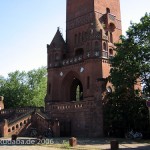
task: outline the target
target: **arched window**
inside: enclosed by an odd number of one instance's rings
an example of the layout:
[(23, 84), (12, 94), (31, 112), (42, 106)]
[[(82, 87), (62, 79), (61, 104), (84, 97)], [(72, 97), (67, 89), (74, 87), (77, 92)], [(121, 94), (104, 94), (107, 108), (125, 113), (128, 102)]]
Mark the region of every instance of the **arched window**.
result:
[(59, 54), (56, 53), (55, 56), (55, 61), (61, 60), (60, 59), (60, 58)]
[(111, 31), (110, 34), (110, 42), (113, 43), (113, 35)]
[(8, 129), (8, 132), (11, 132), (11, 129)]
[(19, 125), (17, 123), (16, 128), (19, 128)]
[(114, 23), (110, 23), (109, 25), (109, 29), (111, 32), (115, 32), (114, 31), (116, 27)]
[(15, 130), (15, 127), (13, 125), (12, 130)]
[(63, 59), (66, 59), (66, 54), (63, 54)]
[(83, 100), (83, 90), (82, 83), (80, 82), (81, 81), (75, 78), (74, 79), (71, 85), (70, 95), (71, 97), (71, 101), (78, 101)]
[(103, 50), (106, 51), (107, 51), (106, 41), (105, 43), (104, 41), (103, 46)]
[(112, 56), (113, 56), (113, 50), (111, 49), (109, 49), (109, 55)]
[(76, 89), (76, 101), (80, 101), (80, 86), (78, 85)]
[(20, 127), (24, 124), (21, 122), (20, 125)]
[(103, 43), (103, 48), (102, 55), (104, 58), (108, 58), (108, 52), (106, 42)]
[(24, 122), (25, 125), (27, 123), (25, 119)]

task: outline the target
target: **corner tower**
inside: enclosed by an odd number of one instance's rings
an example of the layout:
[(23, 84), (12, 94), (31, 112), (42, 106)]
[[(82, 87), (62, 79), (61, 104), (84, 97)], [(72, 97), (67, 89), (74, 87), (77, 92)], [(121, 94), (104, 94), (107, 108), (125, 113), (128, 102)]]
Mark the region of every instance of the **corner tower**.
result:
[[(121, 27), (120, 6), (120, 0), (92, 0), (67, 0), (67, 18), (66, 22), (67, 26), (67, 35), (66, 33), (68, 48), (71, 51), (76, 50), (77, 48), (81, 46), (86, 48), (85, 46), (88, 40), (89, 41), (90, 41), (94, 39), (94, 33), (97, 32), (97, 33), (102, 31), (103, 36), (102, 36), (101, 40), (108, 40), (109, 43), (118, 42), (119, 37), (121, 34)], [(104, 37), (107, 36), (108, 38)], [(100, 36), (99, 39), (100, 41)]]
[(60, 135), (63, 136), (92, 136), (94, 137), (103, 135), (103, 124), (102, 101), (102, 96), (105, 91), (107, 87), (111, 88), (111, 84), (102, 84), (98, 85), (97, 80), (98, 78), (105, 79), (109, 76), (109, 72), (111, 67), (109, 62), (109, 58), (113, 56), (114, 42), (119, 42), (119, 37), (122, 33), (121, 28), (120, 5), (120, 1), (118, 0), (67, 0), (66, 27), (66, 43), (63, 39), (59, 30), (59, 28), (55, 36), (50, 45), (47, 46), (48, 56), (48, 73), (47, 94), (45, 100), (46, 111), (51, 117), (60, 121)]

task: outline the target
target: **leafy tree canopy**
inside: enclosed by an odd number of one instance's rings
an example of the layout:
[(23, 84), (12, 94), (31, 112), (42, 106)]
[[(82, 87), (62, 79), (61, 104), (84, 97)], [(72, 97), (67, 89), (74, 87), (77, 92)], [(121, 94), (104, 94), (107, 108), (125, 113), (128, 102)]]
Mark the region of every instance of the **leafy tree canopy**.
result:
[(1, 76), (0, 79), (0, 95), (5, 97), (5, 107), (8, 108), (14, 108), (28, 106), (44, 106), (44, 99), (46, 92), (46, 86), (47, 78), (46, 76), (47, 72), (45, 67), (42, 67), (36, 70), (32, 70), (28, 72), (27, 73), (23, 71), (24, 72), (16, 71), (8, 74), (8, 78), (5, 79), (5, 78)]
[[(149, 124), (148, 113), (148, 109), (145, 102), (141, 96), (139, 92), (141, 83), (144, 85), (143, 90), (146, 96), (150, 96), (150, 14), (146, 13), (144, 17), (142, 17), (139, 23), (132, 23), (127, 32), (127, 36), (121, 36), (121, 42), (116, 44), (116, 52), (115, 57), (111, 59), (112, 67), (109, 79), (112, 83), (114, 87), (114, 92), (108, 95), (108, 101), (104, 105), (104, 122), (105, 134), (112, 133), (112, 135), (120, 136), (124, 136), (124, 133), (128, 130), (134, 129), (143, 133), (148, 133), (146, 129), (148, 128)], [(137, 89), (139, 89), (135, 91), (135, 85)]]
[(138, 84), (139, 80), (144, 86), (143, 90), (148, 96), (150, 93), (150, 14), (146, 13), (144, 17), (142, 17), (139, 23), (132, 23), (127, 32), (127, 36), (121, 36), (121, 43), (117, 43), (116, 46), (116, 54), (114, 58), (112, 60), (112, 66), (110, 79), (116, 89), (122, 88), (123, 86), (126, 87), (131, 90), (131, 87), (134, 87), (132, 86)]

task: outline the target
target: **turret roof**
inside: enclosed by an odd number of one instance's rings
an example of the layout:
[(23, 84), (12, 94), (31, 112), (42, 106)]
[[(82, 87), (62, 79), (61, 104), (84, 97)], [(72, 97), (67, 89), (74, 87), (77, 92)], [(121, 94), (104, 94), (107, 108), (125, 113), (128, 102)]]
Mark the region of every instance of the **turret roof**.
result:
[(49, 46), (51, 50), (52, 48), (54, 50), (55, 49), (59, 50), (60, 48), (60, 50), (65, 48), (65, 42), (63, 38), (59, 28), (58, 28), (56, 33), (52, 41)]

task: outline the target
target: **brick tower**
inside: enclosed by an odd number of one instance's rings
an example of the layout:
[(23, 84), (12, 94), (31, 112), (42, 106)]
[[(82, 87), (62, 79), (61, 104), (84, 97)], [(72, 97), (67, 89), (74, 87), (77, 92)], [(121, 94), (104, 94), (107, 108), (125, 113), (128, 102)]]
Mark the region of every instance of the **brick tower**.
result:
[[(46, 112), (54, 119), (58, 119), (60, 123), (60, 136), (85, 136), (92, 137), (103, 136), (103, 124), (102, 101), (102, 97), (103, 93), (107, 90), (111, 90), (111, 83), (104, 84), (105, 79), (109, 76), (110, 67), (109, 58), (113, 56), (114, 42), (119, 42), (119, 37), (122, 32), (121, 28), (120, 5), (119, 0), (67, 0), (67, 4), (66, 37), (66, 42), (65, 42), (59, 29), (59, 27), (50, 45), (47, 45), (48, 67), (48, 72), (47, 93), (45, 100)], [(99, 84), (97, 79), (101, 79)]]

